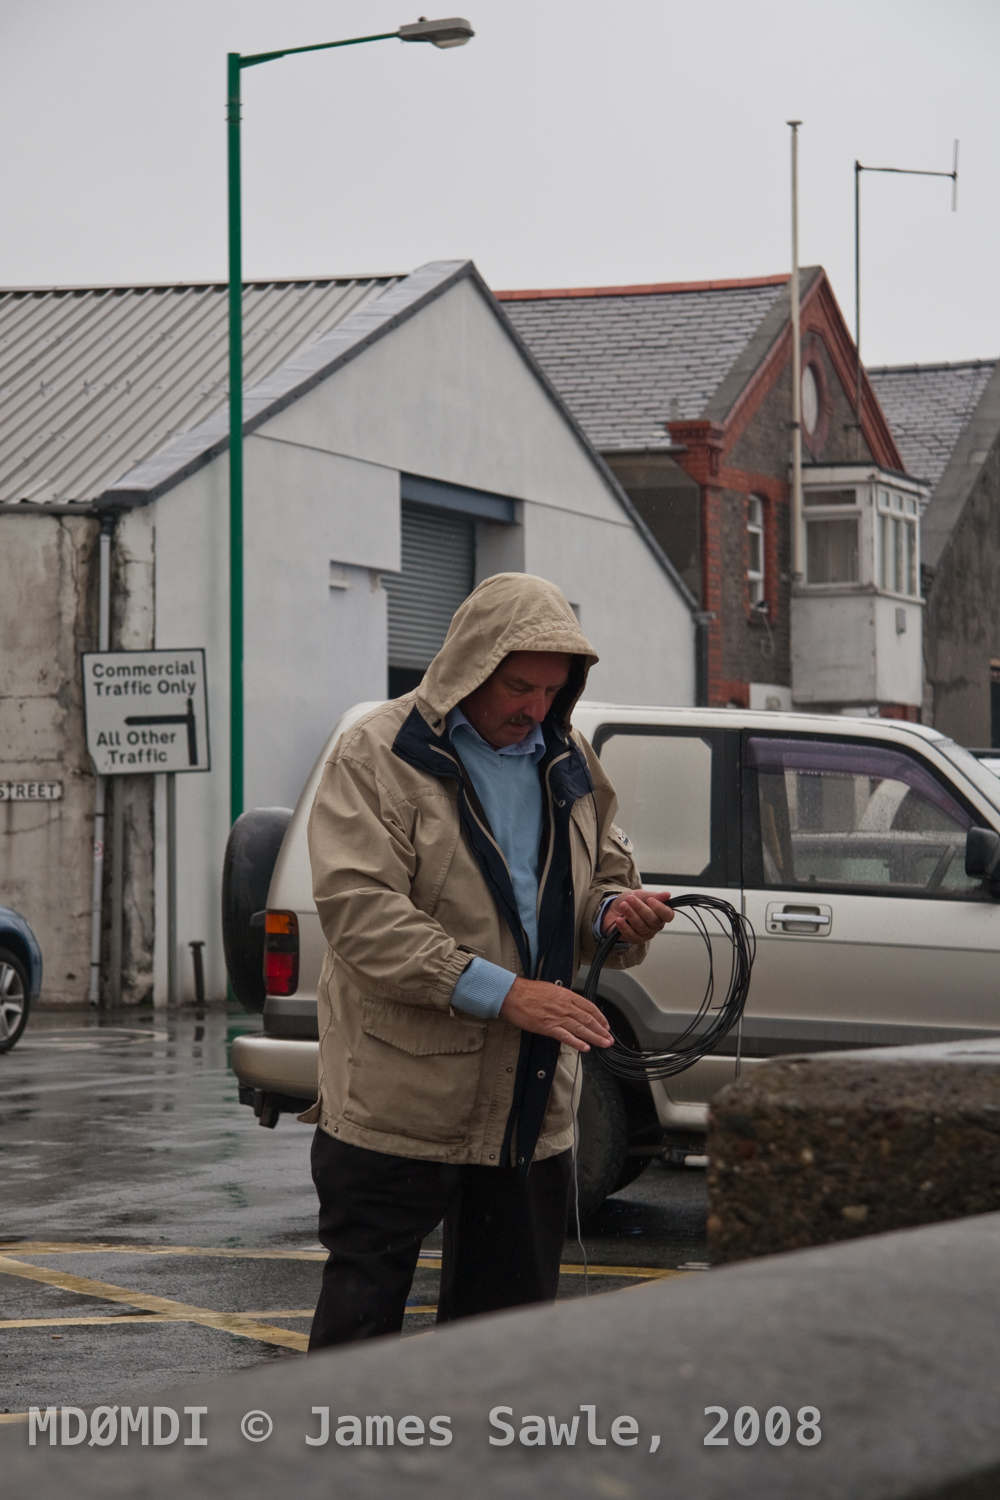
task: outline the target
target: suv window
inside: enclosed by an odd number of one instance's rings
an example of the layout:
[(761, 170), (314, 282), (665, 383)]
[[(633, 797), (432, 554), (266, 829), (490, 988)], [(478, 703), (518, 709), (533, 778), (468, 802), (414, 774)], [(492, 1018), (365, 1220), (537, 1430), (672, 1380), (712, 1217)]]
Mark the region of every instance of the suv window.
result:
[(756, 770), (763, 885), (773, 887), (859, 887), (900, 893), (957, 894), (977, 892), (980, 883), (964, 874), (966, 832), (975, 820), (922, 763), (899, 748), (866, 743), (751, 737), (747, 741), (747, 764)]
[(646, 883), (683, 879), (721, 883), (724, 859), (722, 818), (720, 814), (721, 778), (720, 774), (721, 738), (716, 732), (679, 732), (646, 725), (604, 725), (595, 736), (594, 745), (619, 799), (618, 820), (632, 839), (640, 872)]

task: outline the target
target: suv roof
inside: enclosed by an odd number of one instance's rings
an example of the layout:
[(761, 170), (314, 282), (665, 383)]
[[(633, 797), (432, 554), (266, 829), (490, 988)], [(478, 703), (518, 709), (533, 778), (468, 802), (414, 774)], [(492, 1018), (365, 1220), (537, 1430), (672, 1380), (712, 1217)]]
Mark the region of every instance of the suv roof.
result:
[(844, 734), (867, 733), (883, 735), (888, 731), (899, 731), (927, 741), (941, 742), (947, 738), (938, 730), (906, 720), (793, 711), (756, 710), (736, 708), (678, 707), (659, 705), (632, 705), (585, 699), (580, 699), (576, 711), (588, 714), (668, 715), (679, 720), (701, 723), (716, 723), (721, 727), (737, 723), (793, 730), (813, 729), (819, 732)]

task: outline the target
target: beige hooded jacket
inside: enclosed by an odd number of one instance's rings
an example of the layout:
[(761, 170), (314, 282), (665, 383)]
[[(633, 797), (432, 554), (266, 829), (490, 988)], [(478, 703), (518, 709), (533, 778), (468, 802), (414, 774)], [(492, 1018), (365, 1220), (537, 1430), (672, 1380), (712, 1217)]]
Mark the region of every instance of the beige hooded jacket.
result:
[[(641, 883), (626, 842), (613, 822), (616, 797), (590, 745), (570, 727), (570, 716), (596, 657), (562, 592), (550, 582), (529, 575), (499, 574), (481, 583), (456, 612), (446, 640), (416, 691), (370, 712), (339, 740), (324, 770), (308, 824), (315, 902), (329, 945), (319, 984), (320, 1100), (314, 1116), (324, 1131), (347, 1143), (387, 1153), (454, 1163), (515, 1164), (556, 1154), (572, 1145), (572, 1096), (577, 1053), (546, 1038), (532, 1037), (501, 1019), (480, 1021), (450, 1007), (451, 992), (476, 954), (518, 974), (525, 972), (517, 940), (502, 913), (505, 862), (482, 816), (465, 796), (460, 766), (446, 733), (446, 717), (513, 651), (570, 652), (575, 668), (544, 723), (547, 751), (540, 764), (548, 845), (540, 863), (539, 912), (551, 911), (550, 963), (535, 975), (572, 984), (579, 963), (593, 953), (592, 921), (603, 898)], [(645, 947), (614, 953), (610, 962), (626, 968), (643, 960)]]

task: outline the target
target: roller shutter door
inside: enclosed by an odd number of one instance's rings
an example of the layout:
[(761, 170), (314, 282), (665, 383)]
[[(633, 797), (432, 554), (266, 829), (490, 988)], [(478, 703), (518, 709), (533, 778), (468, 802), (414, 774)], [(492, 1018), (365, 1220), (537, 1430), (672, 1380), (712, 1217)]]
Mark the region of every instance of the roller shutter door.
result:
[(470, 517), (403, 501), (401, 519), (402, 573), (382, 576), (388, 599), (388, 660), (390, 671), (390, 693), (394, 681), (398, 692), (414, 685), (443, 644), (454, 612), (474, 587), (475, 523)]

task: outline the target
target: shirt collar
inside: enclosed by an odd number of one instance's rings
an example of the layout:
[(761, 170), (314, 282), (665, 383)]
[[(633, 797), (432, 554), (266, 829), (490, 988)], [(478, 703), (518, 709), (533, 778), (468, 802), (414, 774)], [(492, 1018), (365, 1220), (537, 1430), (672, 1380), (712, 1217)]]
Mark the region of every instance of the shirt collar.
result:
[(499, 755), (523, 755), (532, 754), (537, 763), (545, 753), (545, 741), (541, 725), (536, 723), (530, 733), (520, 742), (496, 749), (488, 744), (472, 725), (460, 707), (457, 706), (450, 711), (447, 720), (448, 733), (452, 734), (456, 728), (464, 728), (474, 740)]

